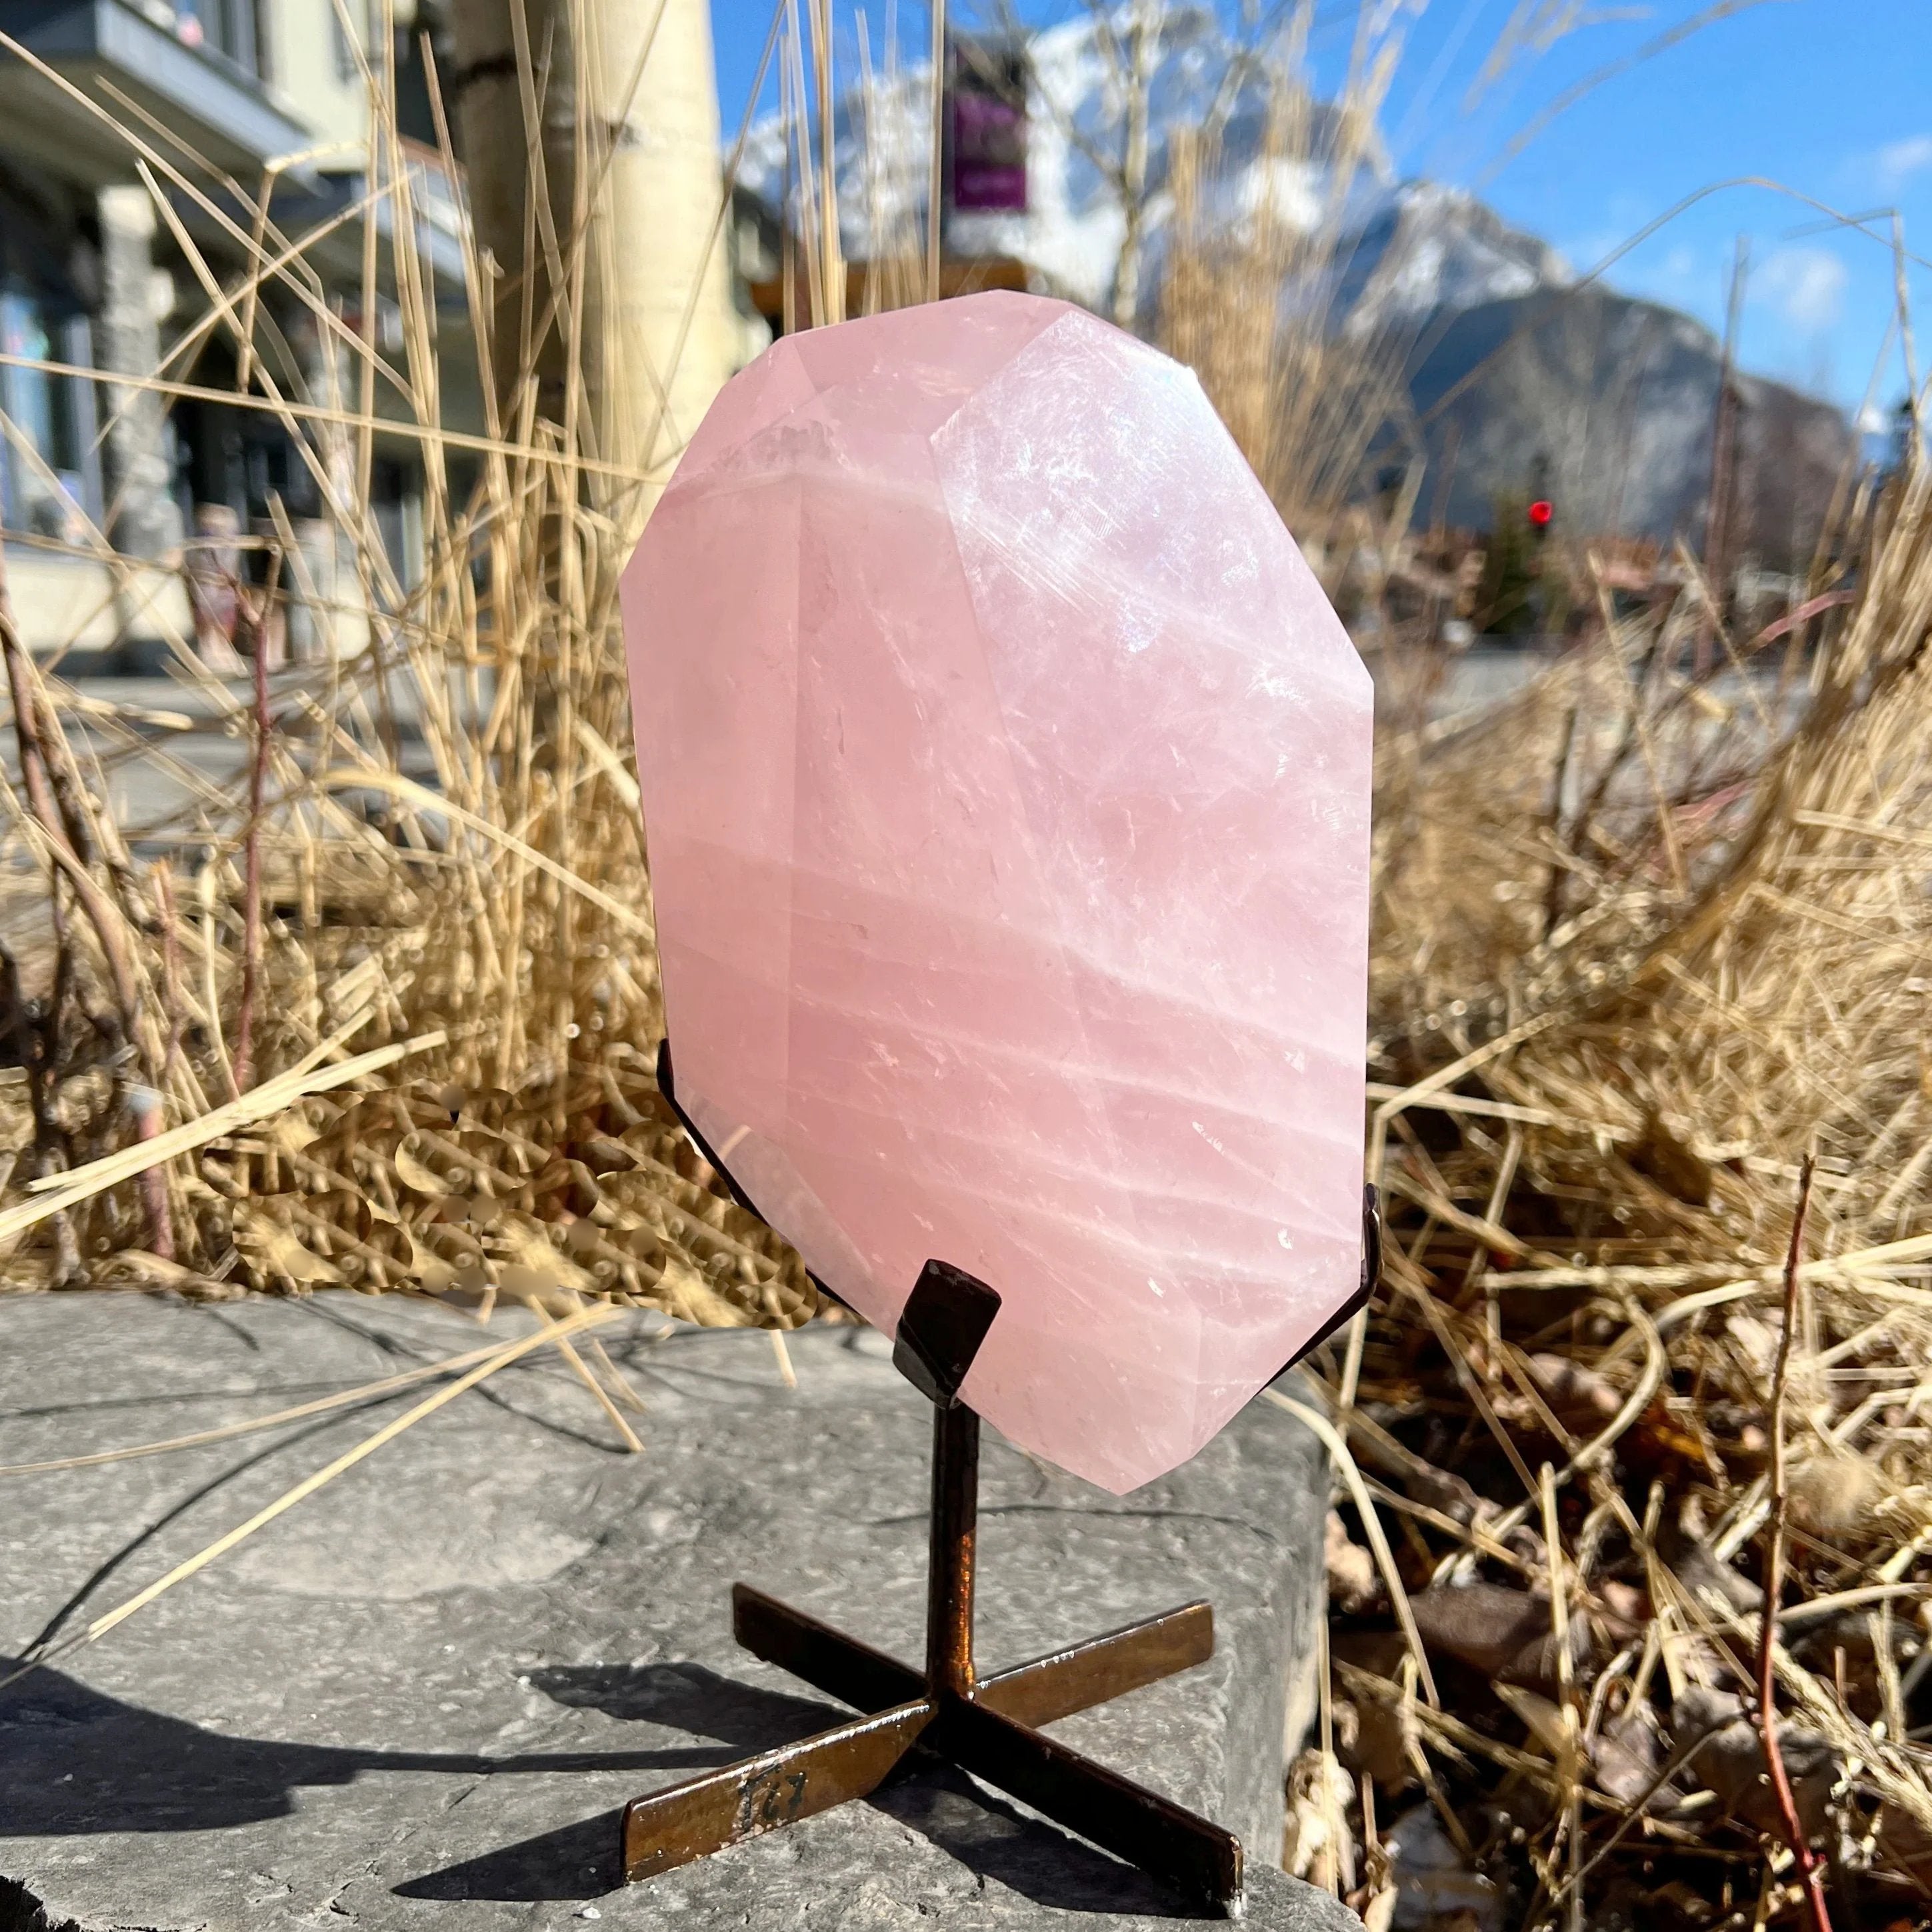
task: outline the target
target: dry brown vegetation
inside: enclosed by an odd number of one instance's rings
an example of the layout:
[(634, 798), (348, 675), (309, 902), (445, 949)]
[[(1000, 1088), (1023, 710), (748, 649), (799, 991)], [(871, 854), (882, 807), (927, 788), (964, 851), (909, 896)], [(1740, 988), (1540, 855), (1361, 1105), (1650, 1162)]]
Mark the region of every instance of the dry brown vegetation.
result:
[[(253, 702), (208, 675), (188, 637), (174, 638), (176, 676), (247, 744), (246, 771), (225, 788), (187, 766), (140, 709), (76, 695), (1, 620), (16, 741), (5, 799), (13, 898), (4, 974), (12, 1084), (0, 1236), (13, 1288), (140, 1282), (205, 1296), (323, 1286), (620, 1296), (698, 1320), (792, 1325), (816, 1305), (795, 1256), (723, 1196), (655, 1088), (654, 1052), (662, 1029), (615, 586), (639, 514), (642, 478), (597, 460), (572, 429), (592, 413), (572, 395), (562, 427), (536, 418), (537, 353), (525, 343), (491, 435), (452, 437), (437, 406), (442, 349), (416, 242), (418, 180), (374, 74), (374, 200), (394, 211), (381, 249), (369, 250), (361, 314), (397, 304), (402, 346), (393, 356), (344, 320), (264, 200), (247, 223), (223, 212), (241, 192), (122, 129), (151, 184), (191, 200), (244, 266), (226, 276), (177, 228), (212, 306), (169, 352), (158, 387), (180, 391), (209, 338), (254, 346), (247, 404), (281, 420), (355, 560), (336, 606), (308, 581), (294, 541), (262, 540), (262, 568), (236, 586), (245, 634), (262, 639), (292, 595), (367, 644), (272, 692), (260, 650)], [(416, 442), (426, 457), (422, 580), (398, 581), (370, 506), (370, 465), (380, 438)], [(360, 411), (281, 380), (272, 316), (294, 312), (334, 343)], [(188, 790), (175, 821), (142, 828), (140, 853), (102, 803), (144, 761)], [(498, 390), (482, 266), (470, 261), (471, 322), (488, 394)], [(444, 480), (454, 455), (478, 476), (461, 500)], [(124, 569), (98, 532), (83, 552)]]
[[(1295, 1768), (1288, 1859), (1385, 1923), (1758, 1924), (1832, 1902), (1841, 1923), (1923, 1922), (1932, 1894), (1932, 1465), (1922, 1409), (1932, 1390), (1932, 1083), (1924, 1042), (1931, 955), (1932, 478), (1848, 483), (1792, 611), (1754, 637), (1718, 624), (1693, 555), (1635, 606), (1586, 542), (1544, 559), (1588, 620), (1570, 651), (1501, 703), (1456, 712), (1454, 664), (1432, 642), (1448, 587), (1408, 539), (1409, 493), (1385, 516), (1351, 502), (1395, 374), (1333, 316), (1314, 339), (1281, 323), (1272, 290), (1331, 286), (1306, 232), (1229, 202), (1208, 140), (1182, 148), (1162, 334), (1190, 359), (1332, 586), (1359, 602), (1381, 689), (1366, 1162), (1388, 1214), (1383, 1289), (1370, 1316), (1317, 1358), (1344, 1482), (1330, 1532), (1331, 1666), (1318, 1734)], [(1312, 153), (1291, 100), (1268, 137), (1291, 160)], [(1774, 1705), (1787, 1791), (1777, 1790), (1762, 1739)]]
[[(1885, 494), (1868, 547), (1844, 567), (1855, 599), (1789, 632), (1735, 646), (1750, 675), (1688, 676), (1698, 601), (1599, 626), (1595, 636), (1505, 704), (1474, 717), (1429, 717), (1412, 683), (1430, 670), (1391, 653), (1379, 786), (1368, 1145), (1390, 1216), (1384, 1293), (1368, 1325), (1324, 1353), (1324, 1384), (1393, 1548), (1378, 1570), (1358, 1498), (1346, 1501), (1331, 1556), (1342, 1585), (1328, 1743), (1302, 1766), (1301, 1856), (1374, 1900), (1391, 1814), (1430, 1811), (1460, 1871), (1513, 1884), (1513, 1912), (1609, 1922), (1658, 1903), (1692, 1925), (1791, 1910), (1786, 1827), (1770, 1801), (1754, 1693), (1763, 1581), (1774, 1539), (1790, 1547), (1773, 1664), (1799, 1813), (1865, 1916), (1920, 1911), (1932, 1805), (1923, 1726), (1932, 1501), (1921, 1406), (1932, 1391), (1932, 1093), (1923, 1044), (1932, 911), (1927, 891), (1932, 495), (1922, 469)], [(1786, 1315), (1786, 1258), (1808, 1160), (1816, 1176)], [(1774, 1460), (1782, 1445), (1789, 1499), (1774, 1508)], [(1789, 1342), (1785, 1396), (1773, 1405), (1774, 1369)]]
[[(1216, 220), (1211, 146), (1183, 153), (1162, 333), (1202, 376), (1334, 589), (1360, 594), (1381, 690), (1366, 1163), (1388, 1213), (1384, 1287), (1370, 1316), (1317, 1360), (1344, 1482), (1330, 1532), (1331, 1666), (1318, 1736), (1295, 1768), (1289, 1862), (1385, 1923), (1754, 1924), (1832, 1904), (1841, 1923), (1922, 1923), (1932, 1896), (1932, 1462), (1922, 1410), (1932, 1390), (1932, 1080), (1924, 1046), (1931, 953), (1932, 483), (1922, 464), (1879, 488), (1850, 480), (1792, 612), (1752, 637), (1720, 625), (1693, 556), (1631, 611), (1586, 542), (1544, 560), (1592, 620), (1564, 657), (1498, 704), (1456, 712), (1453, 665), (1432, 643), (1445, 590), (1406, 538), (1409, 500), (1387, 520), (1349, 505), (1322, 460), (1357, 483), (1390, 372), (1333, 326), (1315, 343), (1280, 325), (1267, 291), (1320, 271), (1264, 214)], [(1300, 158), (1307, 138), (1284, 116), (1270, 139)], [(1776, 1722), (1780, 1781), (1762, 1741)], [(1321, 428), (1339, 394), (1345, 434)]]
[[(1371, 1312), (1317, 1357), (1339, 1461), (1330, 1678), (1316, 1741), (1295, 1768), (1290, 1862), (1387, 1924), (1418, 1843), (1439, 1837), (1438, 1916), (1490, 1924), (1759, 1924), (1796, 1910), (1790, 1822), (1763, 1778), (1758, 1653), (1772, 1544), (1789, 1547), (1769, 1658), (1800, 1834), (1818, 1843), (1845, 1918), (1920, 1920), (1932, 1885), (1932, 1461), (1921, 1410), (1932, 1389), (1932, 1074), (1928, 1069), (1932, 482), (1923, 470), (1847, 503), (1802, 617), (1756, 638), (1724, 637), (1714, 677), (1688, 674), (1704, 614), (1695, 574), (1671, 602), (1619, 616), (1606, 591), (1583, 644), (1496, 709), (1442, 716), (1435, 655), (1384, 628), (1367, 1162), (1390, 1214), (1385, 1285)], [(249, 404), (278, 415), (310, 464), (358, 560), (353, 604), (370, 642), (290, 696), (238, 698), (179, 644), (179, 674), (232, 721), (248, 752), (243, 775), (135, 844), (103, 806), (111, 770), (170, 754), (148, 722), (74, 697), (2, 620), (16, 740), (6, 781), (4, 1281), (15, 1289), (142, 1284), (206, 1297), (342, 1286), (582, 1304), (614, 1296), (704, 1322), (799, 1322), (815, 1300), (790, 1250), (726, 1199), (655, 1089), (660, 1023), (614, 585), (636, 519), (636, 486), (526, 408), (473, 445), (475, 491), (429, 490), (422, 582), (394, 580), (367, 508), (368, 459), (379, 430), (448, 453), (436, 406), (438, 346), (404, 218), (382, 267), (405, 321), (393, 361), (335, 314), (266, 208), (250, 226), (177, 156), (146, 149), (146, 166), (229, 229), (239, 275), (206, 264), (212, 307), (160, 379), (182, 381), (200, 339), (242, 328), (262, 292), (305, 309), (388, 398), (384, 422), (258, 376)], [(1349, 362), (1324, 326), (1259, 329), (1243, 291), (1313, 244), (1282, 232), (1188, 232), (1184, 220), (1160, 319), (1165, 340), (1191, 356), (1300, 526), (1345, 558), (1362, 412), (1387, 371)], [(274, 545), (250, 609), (300, 586), (293, 545)], [(377, 189), (406, 213), (412, 178), (396, 143), (380, 142)], [(1786, 1275), (1802, 1170), (1816, 1156), (1804, 1251)], [(1400, 574), (1400, 545), (1379, 531), (1377, 584)]]

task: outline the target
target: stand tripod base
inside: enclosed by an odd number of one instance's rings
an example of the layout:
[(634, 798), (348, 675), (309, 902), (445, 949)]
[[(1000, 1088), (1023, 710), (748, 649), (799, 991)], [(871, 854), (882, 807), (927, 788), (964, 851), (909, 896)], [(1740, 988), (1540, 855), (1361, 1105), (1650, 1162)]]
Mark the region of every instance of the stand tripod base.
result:
[(734, 1590), (734, 1634), (742, 1646), (865, 1714), (819, 1734), (632, 1802), (622, 1814), (622, 1860), (626, 1880), (639, 1880), (870, 1793), (884, 1783), (915, 1748), (936, 1754), (1192, 1898), (1226, 1906), (1240, 1896), (1241, 1849), (1234, 1835), (1041, 1735), (1034, 1729), (1207, 1660), (1214, 1650), (1211, 1610), (1198, 1602), (976, 1682), (969, 1693), (932, 1687), (920, 1672), (742, 1584)]
[[(1000, 1304), (998, 1294), (975, 1278), (943, 1262), (929, 1260), (898, 1318), (894, 1363), (934, 1404), (926, 1663), (919, 1672), (745, 1585), (734, 1589), (734, 1634), (743, 1646), (863, 1714), (812, 1737), (634, 1801), (622, 1814), (622, 1858), (627, 1880), (642, 1880), (875, 1791), (914, 1749), (935, 1754), (1196, 1900), (1238, 1910), (1241, 1888), (1242, 1848), (1232, 1834), (1042, 1736), (1034, 1729), (1208, 1660), (1214, 1646), (1211, 1610), (1200, 1602), (982, 1678), (975, 1664), (973, 1641), (980, 1418), (958, 1397), (968, 1368)], [(669, 1093), (668, 1056), (659, 1077)]]

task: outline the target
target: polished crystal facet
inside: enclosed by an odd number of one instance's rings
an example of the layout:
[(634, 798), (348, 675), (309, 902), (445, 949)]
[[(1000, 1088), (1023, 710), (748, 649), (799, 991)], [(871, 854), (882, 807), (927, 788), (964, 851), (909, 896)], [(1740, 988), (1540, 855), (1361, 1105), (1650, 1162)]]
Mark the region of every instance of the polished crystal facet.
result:
[(1200, 1448), (1348, 1298), (1358, 1282), (1372, 704), (1370, 679), (1309, 568), (1190, 372), (1137, 340), (1063, 303), (994, 292), (784, 338), (730, 383), (710, 411), (651, 520), (624, 583), (638, 757), (679, 1098), (739, 1184), (832, 1292), (889, 1330), (928, 1257), (980, 1276), (1005, 1298), (962, 1395), (1016, 1443), (1118, 1492), (1166, 1471)]

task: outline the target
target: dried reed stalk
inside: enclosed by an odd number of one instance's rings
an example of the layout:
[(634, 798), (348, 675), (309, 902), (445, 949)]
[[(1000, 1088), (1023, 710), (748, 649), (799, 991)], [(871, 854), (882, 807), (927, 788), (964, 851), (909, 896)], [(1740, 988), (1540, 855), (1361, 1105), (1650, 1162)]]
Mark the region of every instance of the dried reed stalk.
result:
[[(209, 1296), (325, 1285), (645, 1302), (698, 1321), (788, 1324), (807, 1318), (816, 1300), (795, 1255), (722, 1196), (656, 1091), (651, 1072), (662, 1023), (614, 590), (650, 481), (598, 456), (584, 384), (580, 291), (588, 220), (543, 236), (554, 299), (517, 342), (495, 340), (473, 258), (468, 297), (485, 396), (514, 399), (482, 437), (446, 426), (418, 166), (398, 141), (387, 72), (370, 72), (372, 190), (363, 205), (364, 328), (346, 328), (305, 251), (334, 230), (286, 234), (269, 203), (158, 142), (144, 123), (73, 98), (129, 147), (209, 304), (137, 390), (192, 398), (201, 350), (225, 338), (252, 392), (232, 398), (278, 417), (323, 506), (338, 562), (318, 576), (280, 506), (236, 595), (253, 658), (253, 690), (238, 700), (177, 636), (178, 674), (202, 708), (246, 723), (244, 768), (228, 782), (188, 771), (161, 738), (32, 661), (0, 605), (16, 739), (11, 842), (40, 874), (44, 914), (17, 901), (9, 935), (10, 1027), (29, 1079), (0, 1099), (31, 1154), (0, 1208), (12, 1287), (140, 1281)], [(401, 436), (424, 457), (422, 574), (406, 584), (383, 546), (369, 490), (374, 451)], [(162, 853), (137, 885), (118, 830), (93, 806), (110, 773), (122, 788), (188, 776), (193, 818), (145, 828)], [(265, 644), (299, 604), (332, 642), (298, 684), (270, 680)], [(292, 379), (283, 336), (298, 322), (327, 345), (326, 380), (310, 392)], [(393, 289), (402, 334), (393, 350), (373, 339), (377, 294)], [(566, 372), (556, 415), (535, 412), (538, 365)], [(540, 118), (544, 76), (522, 51), (521, 90)], [(594, 154), (580, 170), (580, 200), (601, 182)], [(113, 554), (93, 530), (78, 548), (99, 561)], [(178, 908), (200, 906), (190, 950)]]
[(1825, 1895), (1822, 1871), (1798, 1811), (1778, 1734), (1776, 1669), (1779, 1607), (1782, 1603), (1786, 1568), (1789, 1486), (1784, 1432), (1792, 1347), (1798, 1317), (1799, 1271), (1816, 1168), (1809, 1150), (1802, 1160), (1784, 1280), (1783, 1310), (1772, 1383), (1768, 1510), (1757, 1656), (1758, 1720), (1765, 1760), (1785, 1838), (1798, 1870), (1813, 1932), (1831, 1932), (1831, 1919)]

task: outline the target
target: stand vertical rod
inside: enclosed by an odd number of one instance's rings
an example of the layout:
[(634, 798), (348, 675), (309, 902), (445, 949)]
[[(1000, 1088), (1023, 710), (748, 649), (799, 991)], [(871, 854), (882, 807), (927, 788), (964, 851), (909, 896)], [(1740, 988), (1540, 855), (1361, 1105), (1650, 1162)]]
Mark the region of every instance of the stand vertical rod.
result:
[(932, 1687), (970, 1699), (977, 1688), (972, 1642), (980, 1419), (972, 1409), (956, 1402), (935, 1406), (928, 1596), (927, 1677)]

